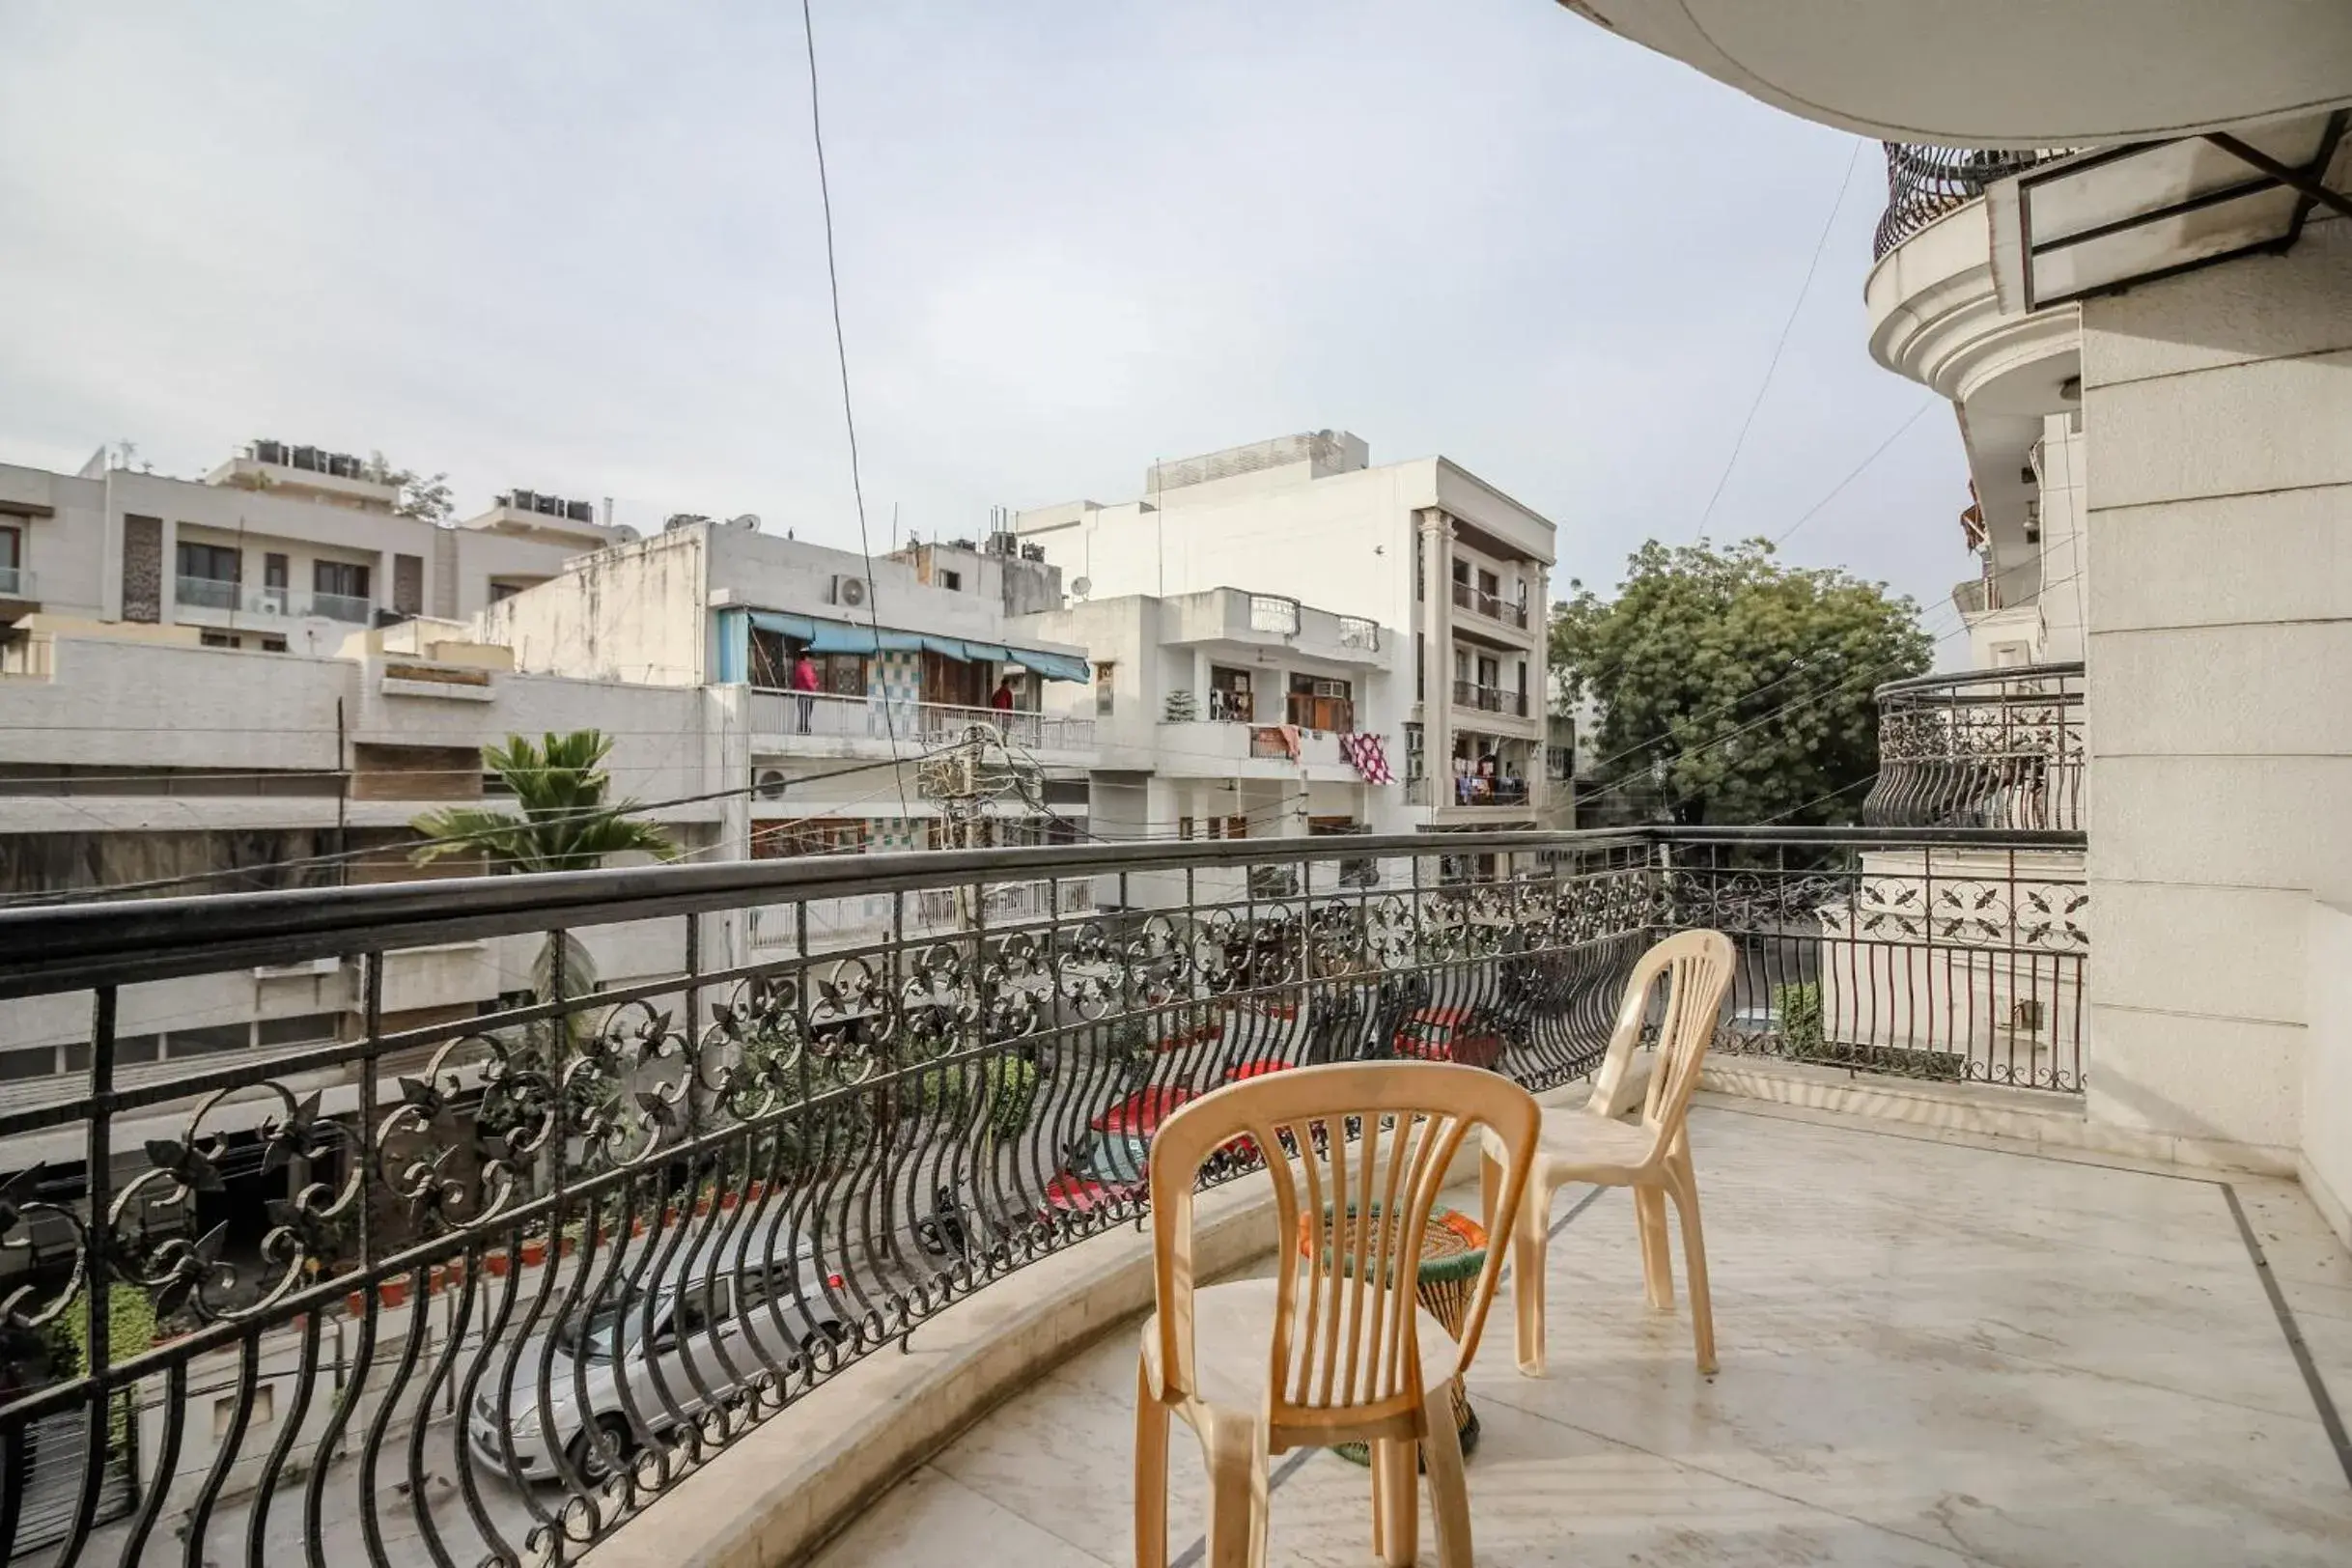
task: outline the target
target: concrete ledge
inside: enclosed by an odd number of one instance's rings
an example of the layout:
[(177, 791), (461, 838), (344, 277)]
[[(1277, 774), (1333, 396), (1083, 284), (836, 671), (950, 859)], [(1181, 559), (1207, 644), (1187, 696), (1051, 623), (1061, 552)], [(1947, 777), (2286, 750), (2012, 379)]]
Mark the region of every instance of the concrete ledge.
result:
[(1838, 1069), (1766, 1059), (1710, 1056), (1702, 1072), (1701, 1088), (1716, 1094), (1897, 1122), (1923, 1128), (2198, 1169), (2243, 1171), (2293, 1178), (2297, 1173), (2298, 1156), (2294, 1150), (2149, 1132), (2090, 1120), (2078, 1098), (2042, 1090), (1855, 1076)]

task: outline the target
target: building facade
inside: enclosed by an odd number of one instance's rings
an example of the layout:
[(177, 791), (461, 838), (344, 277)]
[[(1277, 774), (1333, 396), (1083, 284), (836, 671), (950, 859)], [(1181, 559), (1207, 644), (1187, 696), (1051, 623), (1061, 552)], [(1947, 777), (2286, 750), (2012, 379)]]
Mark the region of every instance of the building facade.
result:
[(1112, 505), (1081, 501), (1020, 512), (1015, 531), (1062, 572), (1076, 598), (1202, 594), (1246, 577), (1248, 592), (1289, 596), (1398, 631), (1400, 662), (1409, 684), (1396, 771), (1431, 827), (1548, 823), (1553, 803), (1545, 776), (1547, 614), (1555, 525), (1442, 457), (1373, 466), (1361, 438), (1327, 431), (1257, 443), (1151, 467), (1142, 499)]

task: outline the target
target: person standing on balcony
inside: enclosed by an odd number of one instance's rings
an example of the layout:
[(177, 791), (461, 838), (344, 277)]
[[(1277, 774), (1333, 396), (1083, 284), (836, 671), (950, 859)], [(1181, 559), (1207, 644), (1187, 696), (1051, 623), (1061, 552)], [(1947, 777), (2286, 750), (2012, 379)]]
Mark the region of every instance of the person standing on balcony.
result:
[(1010, 713), (1015, 709), (1016, 701), (1011, 675), (1000, 676), (999, 684), (991, 696), (989, 705), (994, 712)]
[(805, 735), (810, 732), (814, 696), (820, 687), (819, 674), (807, 649), (803, 647), (798, 654), (791, 675), (791, 686), (797, 698), (798, 733)]

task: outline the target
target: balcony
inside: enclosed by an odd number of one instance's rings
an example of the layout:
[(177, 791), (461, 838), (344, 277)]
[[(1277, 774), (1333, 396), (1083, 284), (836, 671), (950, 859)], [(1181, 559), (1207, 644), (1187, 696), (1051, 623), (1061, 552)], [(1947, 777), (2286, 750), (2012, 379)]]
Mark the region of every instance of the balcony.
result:
[(893, 702), (878, 696), (774, 691), (762, 688), (755, 694), (754, 722), (762, 736), (805, 737), (836, 742), (864, 741), (936, 746), (954, 742), (976, 723), (995, 729), (1007, 742), (1034, 750), (1085, 751), (1094, 747), (1096, 720), (1086, 717), (925, 702)]
[(1458, 608), (1470, 611), (1486, 619), (1523, 630), (1527, 630), (1529, 618), (1526, 605), (1505, 601), (1498, 595), (1479, 590), (1470, 583), (1455, 581), (1451, 584), (1453, 604)]
[(1486, 713), (1505, 714), (1523, 718), (1528, 716), (1528, 699), (1525, 693), (1507, 691), (1500, 687), (1480, 685), (1474, 682), (1458, 680), (1453, 683), (1453, 702), (1455, 707)]
[(1941, 826), (2077, 830), (2087, 826), (2084, 666), (2080, 661), (1927, 677), (1889, 684), (1878, 688), (1880, 772), (1863, 804), (1863, 821), (1874, 826), (1927, 827)]
[(366, 597), (321, 593), (302, 595), (281, 586), (245, 587), (235, 581), (182, 575), (176, 578), (175, 591), (177, 608), (268, 619), (292, 620), (321, 618), (360, 626), (371, 624), (375, 611), (374, 602)]
[[(0, 1114), (0, 1152), (61, 1136), (153, 1162), (13, 1184), (0, 1229), (64, 1215), (65, 1253), (27, 1277), (29, 1311), (98, 1322), (93, 1362), (22, 1375), (0, 1397), (0, 1437), (35, 1497), (86, 1503), (8, 1511), (12, 1554), (72, 1538), (81, 1562), (145, 1561), (168, 1519), (174, 1554), (228, 1560), (300, 1539), (306, 1512), (338, 1562), (526, 1560), (551, 1520), (593, 1560), (722, 1560), (757, 1533), (773, 1560), (800, 1560), (862, 1493), (794, 1480), (849, 1442), (882, 1479), (1022, 1383), (1034, 1390), (938, 1460), (992, 1510), (946, 1526), (920, 1480), (834, 1549), (828, 1564), (934, 1561), (950, 1526), (963, 1561), (1049, 1562), (1038, 1529), (1119, 1548), (1128, 1444), (1137, 1196), (1091, 1177), (1089, 1126), (1144, 1089), (1205, 1091), (1246, 1067), (1388, 1056), (1396, 1017), (1457, 1008), (1498, 1046), (1497, 1070), (1551, 1092), (1598, 1061), (1628, 966), (1660, 932), (1707, 924), (1733, 936), (1740, 961), (1713, 1059), (1719, 1087), (1765, 1078), (1935, 1107), (1936, 1138), (1885, 1137), (1724, 1099), (1693, 1120), (1707, 1200), (1724, 1372), (1698, 1380), (1682, 1328), (1642, 1308), (1622, 1193), (1563, 1202), (1549, 1381), (1514, 1377), (1495, 1327), (1470, 1389), (1487, 1435), (1471, 1465), (1472, 1506), (1490, 1554), (1639, 1558), (1708, 1551), (1893, 1561), (1932, 1535), (1990, 1561), (2321, 1561), (2352, 1510), (2280, 1316), (2318, 1301), (2350, 1265), (2287, 1184), (2231, 1177), (2246, 1231), (2202, 1182), (2006, 1152), (2081, 1114), (2087, 890), (2044, 861), (2080, 835), (1974, 833), (1967, 882), (1925, 863), (1950, 832), (1750, 829), (1357, 836), (712, 863), (0, 912), (0, 1000), (78, 996), (97, 1031), (87, 1068)], [(635, 924), (677, 932), (661, 977), (559, 997), (146, 1078), (117, 1073), (112, 1027), (121, 988), (354, 956), (362, 996), (410, 949)], [(1363, 1473), (1319, 1453), (1277, 1466), (1276, 1561), (1329, 1537), (1359, 1547)], [(845, 911), (834, 946), (762, 943), (747, 911)], [(1143, 909), (1123, 891), (1149, 875), (1186, 886), (1241, 873), (1246, 891)], [(281, 1087), (329, 1067), (365, 1086), (347, 1111)], [(1246, 1197), (1247, 1160), (1214, 1172), (1204, 1207)], [(116, 1223), (119, 1213), (189, 1214), (203, 1192), (207, 1227)], [(227, 1103), (266, 1107), (260, 1133), (221, 1134)], [(1965, 1146), (1966, 1125), (2013, 1129), (2003, 1150)], [(2344, 1341), (2311, 1335), (2329, 1378), (2344, 1375)], [(103, 1330), (158, 1316), (154, 1347)]]
[(1873, 260), (1881, 259), (1906, 239), (1948, 212), (1981, 198), (1992, 182), (2070, 154), (2073, 150), (2001, 150), (1945, 147), (1889, 142), (1884, 144), (1888, 170), (1889, 201), (1873, 236)]
[(33, 601), (38, 599), (38, 584), (34, 574), (28, 570), (13, 566), (0, 566), (0, 601)]

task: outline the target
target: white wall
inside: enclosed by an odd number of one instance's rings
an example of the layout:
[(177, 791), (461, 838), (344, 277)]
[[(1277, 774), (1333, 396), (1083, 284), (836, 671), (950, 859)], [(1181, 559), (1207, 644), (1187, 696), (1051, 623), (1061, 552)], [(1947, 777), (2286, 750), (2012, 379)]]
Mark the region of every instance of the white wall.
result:
[(593, 554), (547, 582), (486, 607), (479, 616), (479, 640), (512, 647), (518, 670), (602, 680), (670, 686), (695, 686), (710, 678), (705, 609), (707, 583), (706, 529), (689, 528)]
[(0, 498), (52, 508), (51, 516), (33, 518), (0, 513), (0, 524), (15, 528), (20, 534), (23, 569), (34, 574), (40, 602), (47, 612), (96, 619), (107, 614), (104, 484), (14, 465), (0, 464)]
[(2302, 1118), (2310, 1033), (2309, 901), (2352, 899), (2352, 222), (2312, 222), (2294, 252), (2185, 274), (2083, 306), (2084, 403), (2090, 562), (2087, 733), (2100, 819), (2087, 856), (2096, 931), (2088, 1107), (2095, 1118), (2163, 1134), (2226, 1139), (2286, 1169), (2314, 1145)]

